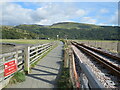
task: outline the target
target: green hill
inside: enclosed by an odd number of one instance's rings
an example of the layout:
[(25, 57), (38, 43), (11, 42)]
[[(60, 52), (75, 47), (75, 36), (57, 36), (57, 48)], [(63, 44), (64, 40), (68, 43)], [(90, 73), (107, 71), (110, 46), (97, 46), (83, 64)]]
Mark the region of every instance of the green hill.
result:
[(85, 24), (81, 23), (69, 22), (60, 22), (62, 23), (57, 23), (50, 26), (52, 28), (58, 28), (71, 29), (83, 29), (88, 28), (86, 29), (91, 28), (100, 28), (102, 27), (91, 24)]
[(26, 30), (22, 30), (17, 28), (14, 28), (10, 26), (3, 26), (1, 27), (0, 28), (0, 32), (2, 32), (2, 39), (34, 39), (40, 36), (39, 35), (39, 34), (34, 33)]
[[(115, 27), (109, 26), (99, 26), (91, 24), (76, 23), (72, 22), (60, 22), (62, 23), (57, 23), (49, 26), (39, 25), (19, 25), (11, 28), (14, 29), (15, 29), (14, 32), (11, 30), (9, 30), (10, 34), (12, 31), (12, 33), (17, 32), (16, 30), (23, 32), (29, 32), (28, 36), (26, 34), (22, 33), (21, 32), (21, 37), (20, 36), (15, 36), (16, 38), (22, 38), (22, 37), (31, 38), (31, 37), (27, 37), (33, 35), (32, 36), (32, 38), (36, 38), (36, 36), (39, 38), (43, 37), (47, 37), (48, 39), (48, 37), (52, 39), (56, 39), (56, 38), (58, 34), (60, 39), (61, 38), (66, 39), (64, 38), (73, 39), (87, 39), (92, 40), (90, 39), (95, 40), (118, 40), (118, 28), (116, 25)], [(4, 36), (4, 34), (7, 35), (7, 32), (6, 32), (4, 33), (3, 33), (4, 38), (9, 38), (6, 36)], [(4, 30), (2, 31), (4, 32)]]

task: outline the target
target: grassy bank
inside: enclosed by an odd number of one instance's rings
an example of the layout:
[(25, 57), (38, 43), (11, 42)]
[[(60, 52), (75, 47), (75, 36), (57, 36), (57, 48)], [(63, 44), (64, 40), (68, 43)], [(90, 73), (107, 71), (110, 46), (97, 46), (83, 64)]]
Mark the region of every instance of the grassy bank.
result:
[(84, 43), (90, 46), (91, 46), (104, 49), (108, 50), (108, 51), (113, 53), (117, 53), (118, 47), (118, 41), (110, 40), (74, 40), (80, 43)]
[(70, 80), (70, 77), (69, 68), (68, 64), (66, 60), (68, 60), (67, 53), (66, 52), (68, 51), (66, 51), (68, 47), (68, 45), (66, 41), (62, 40), (60, 40), (64, 43), (63, 54), (63, 60), (61, 66), (60, 74), (57, 81), (57, 88), (64, 89), (72, 88), (72, 84)]
[(12, 78), (10, 79), (9, 84), (14, 84), (18, 82), (20, 83), (21, 82), (25, 81), (25, 73), (23, 72), (16, 72)]
[(2, 42), (6, 43), (10, 43), (23, 44), (39, 44), (40, 42), (40, 44), (52, 42), (55, 40), (46, 40), (32, 39), (0, 39), (0, 44)]
[(74, 40), (77, 41), (90, 41), (103, 42), (119, 42), (116, 40)]
[(57, 88), (62, 88), (60, 89), (65, 88), (67, 89), (68, 88), (72, 88), (72, 83), (70, 81), (69, 68), (65, 68), (63, 62), (61, 67), (63, 68), (61, 68), (61, 72), (59, 77), (57, 81)]

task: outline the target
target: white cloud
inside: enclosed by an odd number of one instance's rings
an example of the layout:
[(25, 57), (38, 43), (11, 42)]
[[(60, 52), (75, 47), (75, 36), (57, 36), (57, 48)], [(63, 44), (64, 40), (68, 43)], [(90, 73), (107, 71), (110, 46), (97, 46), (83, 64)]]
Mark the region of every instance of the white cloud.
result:
[[(68, 3), (67, 4), (67, 5), (63, 3), (62, 4), (50, 3), (44, 3), (42, 6), (41, 3), (36, 3), (41, 5), (40, 6), (40, 7), (34, 10), (21, 7), (20, 5), (13, 3), (2, 3), (3, 8), (2, 9), (3, 10), (2, 14), (3, 24), (10, 25), (27, 24), (35, 24), (50, 25), (54, 23), (61, 22), (70, 21), (75, 19), (76, 18), (78, 19), (79, 18), (81, 19), (80, 22), (85, 23), (95, 24), (97, 23), (99, 18), (95, 17), (94, 18), (90, 17), (86, 17), (85, 15), (89, 15), (90, 11), (89, 11), (82, 9), (79, 8), (79, 9)], [(108, 19), (108, 24), (113, 23), (111, 24), (116, 24), (118, 19), (117, 15), (118, 15), (117, 11), (110, 19), (109, 21)], [(105, 13), (110, 12), (106, 9), (104, 8), (100, 10), (101, 13)], [(1, 4), (0, 7), (1, 8)], [(1, 19), (0, 21), (2, 21)]]
[(80, 9), (76, 11), (76, 15), (83, 16), (88, 12), (85, 12), (85, 10), (81, 9)]
[(100, 10), (100, 13), (106, 13), (110, 12), (106, 9), (104, 8)]
[(96, 24), (97, 20), (90, 17), (83, 17), (83, 19), (82, 17), (80, 21), (83, 23)]
[(74, 19), (76, 17), (81, 17), (85, 15), (86, 13), (86, 11), (82, 9), (78, 9), (72, 6), (73, 5), (68, 5), (64, 4), (64, 5), (52, 3), (47, 3), (43, 5), (43, 6), (36, 9), (37, 10), (28, 9), (24, 8), (19, 5), (11, 3), (4, 3), (3, 6), (3, 10), (2, 14), (3, 20), (3, 24), (10, 25), (26, 24), (43, 24), (47, 25), (52, 24), (57, 22), (68, 21), (71, 19)]
[(99, 23), (98, 25), (104, 26), (108, 24), (105, 23)]
[(21, 23), (31, 23), (29, 22), (33, 21), (31, 17), (30, 16), (31, 12), (32, 14), (32, 10), (31, 9), (27, 9), (23, 8), (19, 5), (10, 3), (3, 3), (2, 6), (3, 4), (2, 8), (3, 6), (2, 11), (2, 16), (3, 22), (2, 23), (6, 25), (23, 24)]

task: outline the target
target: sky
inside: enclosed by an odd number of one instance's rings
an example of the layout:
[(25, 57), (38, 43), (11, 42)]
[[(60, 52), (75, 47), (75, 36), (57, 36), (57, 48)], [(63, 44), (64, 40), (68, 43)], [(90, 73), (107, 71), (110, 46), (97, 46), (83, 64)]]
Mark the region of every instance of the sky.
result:
[(64, 22), (73, 22), (84, 23), (100, 25), (118, 25), (118, 2), (1, 2), (0, 5), (1, 10), (2, 14), (0, 14), (0, 21), (2, 21), (0, 24), (5, 25), (13, 25), (26, 24), (32, 24), (47, 25), (51, 25), (55, 23)]

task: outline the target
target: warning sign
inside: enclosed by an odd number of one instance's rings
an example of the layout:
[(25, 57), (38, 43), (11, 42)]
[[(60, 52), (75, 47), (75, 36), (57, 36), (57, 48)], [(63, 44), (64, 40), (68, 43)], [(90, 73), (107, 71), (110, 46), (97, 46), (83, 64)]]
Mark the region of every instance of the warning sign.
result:
[(12, 61), (5, 63), (4, 64), (4, 75), (5, 77), (10, 75), (17, 71), (17, 65), (16, 60), (12, 60)]

